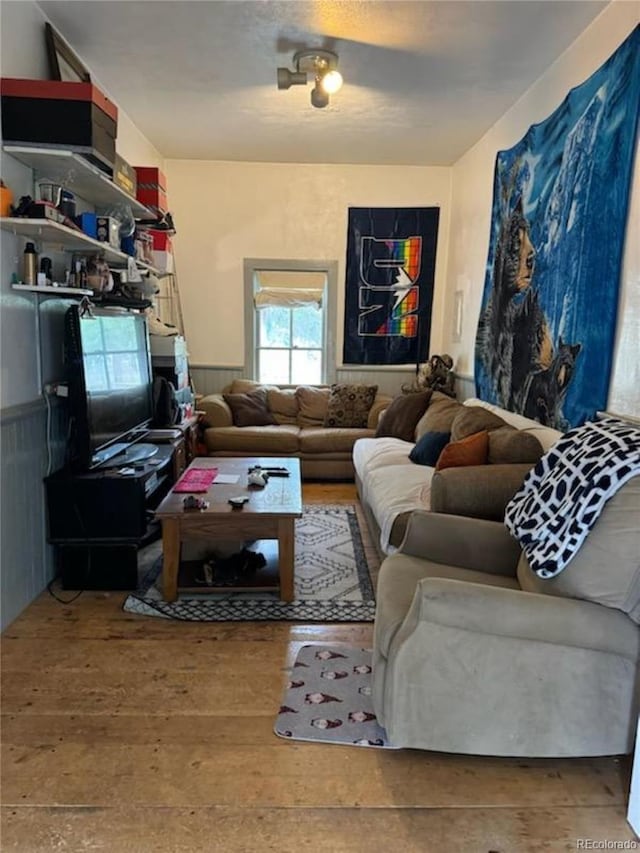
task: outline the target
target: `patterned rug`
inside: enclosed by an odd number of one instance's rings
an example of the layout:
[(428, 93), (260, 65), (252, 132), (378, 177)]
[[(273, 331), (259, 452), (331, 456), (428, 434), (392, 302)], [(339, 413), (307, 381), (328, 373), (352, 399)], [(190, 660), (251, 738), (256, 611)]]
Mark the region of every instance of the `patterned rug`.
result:
[(384, 729), (378, 724), (371, 701), (371, 650), (335, 645), (306, 645), (301, 648), (291, 671), (285, 694), (274, 728), (277, 735), (288, 739), (349, 745), (390, 748)]
[[(280, 601), (277, 590), (242, 592), (225, 590), (224, 585), (207, 586), (203, 576), (190, 583), (203, 583), (203, 589), (186, 589), (180, 592), (177, 602), (167, 603), (162, 599), (161, 586), (162, 558), (157, 559), (140, 583), (139, 590), (128, 596), (123, 606), (125, 611), (137, 614), (186, 621), (284, 621), (307, 622), (370, 622), (374, 619), (375, 599), (355, 507), (349, 506), (306, 505), (302, 519), (296, 520), (295, 537), (294, 601), (290, 603)], [(253, 580), (253, 588), (263, 580), (277, 581), (277, 553), (274, 559), (268, 559), (266, 568), (258, 570)], [(276, 544), (262, 541), (247, 544), (251, 551), (268, 554), (268, 548)]]

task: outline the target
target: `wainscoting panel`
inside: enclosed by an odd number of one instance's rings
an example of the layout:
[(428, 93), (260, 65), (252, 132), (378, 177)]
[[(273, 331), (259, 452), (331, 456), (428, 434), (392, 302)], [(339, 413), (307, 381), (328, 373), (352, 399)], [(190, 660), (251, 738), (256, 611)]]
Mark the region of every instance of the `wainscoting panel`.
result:
[[(409, 385), (415, 380), (415, 368), (403, 370), (369, 367), (365, 368), (337, 367), (336, 372), (336, 382), (360, 384), (378, 384), (380, 393), (393, 396), (400, 393), (403, 385)], [(191, 377), (196, 393), (204, 395), (218, 393), (235, 379), (246, 378), (244, 368), (240, 366), (224, 366), (190, 365)], [(475, 384), (472, 376), (456, 375), (456, 387), (458, 399), (462, 400), (475, 396)]]
[(456, 374), (456, 381), (455, 386), (457, 399), (463, 401), (472, 397), (476, 397), (475, 381), (472, 376), (462, 375)]
[[(46, 434), (47, 426), (47, 412), (43, 401), (37, 400), (32, 403), (8, 408), (0, 412), (0, 500), (2, 507), (0, 530), (1, 553), (0, 558), (0, 630), (6, 628), (19, 614), (45, 587), (54, 574), (53, 550), (46, 542), (46, 514), (43, 479), (46, 474), (48, 464)], [(64, 455), (66, 420), (62, 407), (54, 401), (51, 414), (52, 456), (52, 470), (63, 465)]]
[(355, 369), (338, 367), (336, 371), (336, 381), (341, 383), (370, 385), (377, 384), (380, 393), (395, 396), (401, 392), (403, 384), (411, 384), (415, 378), (415, 368), (410, 368), (406, 370), (397, 370), (381, 369), (377, 370), (373, 367)]
[(244, 378), (244, 366), (228, 366), (222, 367), (203, 365), (190, 365), (189, 367), (192, 383), (196, 393), (204, 396), (215, 393), (220, 393), (224, 387), (231, 383), (235, 379)]

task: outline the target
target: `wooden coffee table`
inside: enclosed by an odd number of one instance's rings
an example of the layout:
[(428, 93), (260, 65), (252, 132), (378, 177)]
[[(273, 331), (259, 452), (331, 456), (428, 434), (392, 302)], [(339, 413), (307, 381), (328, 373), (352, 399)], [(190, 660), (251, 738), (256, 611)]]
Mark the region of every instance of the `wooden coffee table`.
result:
[[(202, 457), (194, 460), (188, 468), (217, 468), (218, 474), (239, 476), (235, 484), (212, 484), (206, 493), (199, 493), (195, 496), (209, 502), (208, 508), (201, 510), (184, 510), (183, 502), (188, 493), (169, 492), (154, 513), (162, 521), (163, 554), (163, 594), (166, 601), (175, 601), (177, 597), (181, 542), (185, 539), (229, 540), (276, 539), (278, 543), (279, 588), (281, 600), (289, 602), (294, 599), (294, 519), (302, 517), (302, 491), (299, 459), (295, 458), (248, 457), (244, 458)], [(289, 477), (270, 477), (264, 489), (247, 486), (248, 468), (253, 465), (285, 467), (289, 472)], [(242, 509), (234, 509), (228, 502), (230, 497), (249, 496)]]

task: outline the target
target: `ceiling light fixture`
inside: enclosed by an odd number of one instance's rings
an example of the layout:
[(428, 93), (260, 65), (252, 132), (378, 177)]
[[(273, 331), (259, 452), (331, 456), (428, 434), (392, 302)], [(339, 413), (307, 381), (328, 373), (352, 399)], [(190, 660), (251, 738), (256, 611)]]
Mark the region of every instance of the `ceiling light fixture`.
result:
[(322, 49), (306, 49), (298, 52), (293, 56), (294, 71), (281, 67), (277, 69), (277, 83), (278, 89), (288, 89), (293, 85), (307, 85), (307, 74), (313, 74), (315, 84), (311, 94), (311, 102), (314, 107), (321, 108), (326, 107), (329, 102), (329, 95), (335, 93), (341, 88), (343, 80), (342, 75), (337, 71), (338, 57), (334, 52)]

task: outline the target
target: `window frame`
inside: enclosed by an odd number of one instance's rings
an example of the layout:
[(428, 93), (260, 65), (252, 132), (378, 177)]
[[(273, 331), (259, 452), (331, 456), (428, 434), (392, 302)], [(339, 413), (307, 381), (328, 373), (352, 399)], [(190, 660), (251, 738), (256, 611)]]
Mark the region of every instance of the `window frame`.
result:
[(324, 273), (326, 278), (325, 295), (322, 308), (324, 313), (323, 322), (322, 358), (323, 374), (320, 385), (335, 383), (336, 369), (336, 343), (335, 339), (337, 324), (337, 283), (338, 261), (327, 261), (276, 259), (258, 259), (246, 258), (244, 262), (245, 343), (245, 358), (244, 371), (247, 378), (256, 380), (258, 375), (258, 331), (257, 310), (254, 303), (254, 296), (257, 289), (257, 273), (262, 271), (279, 272), (303, 272)]

